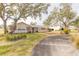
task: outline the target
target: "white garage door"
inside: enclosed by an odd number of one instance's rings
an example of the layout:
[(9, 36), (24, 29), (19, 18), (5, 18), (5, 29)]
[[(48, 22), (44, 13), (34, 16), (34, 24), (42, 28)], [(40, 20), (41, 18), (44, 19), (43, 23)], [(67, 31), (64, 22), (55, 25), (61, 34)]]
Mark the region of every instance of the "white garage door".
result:
[(27, 33), (27, 29), (18, 29), (13, 32), (15, 33)]

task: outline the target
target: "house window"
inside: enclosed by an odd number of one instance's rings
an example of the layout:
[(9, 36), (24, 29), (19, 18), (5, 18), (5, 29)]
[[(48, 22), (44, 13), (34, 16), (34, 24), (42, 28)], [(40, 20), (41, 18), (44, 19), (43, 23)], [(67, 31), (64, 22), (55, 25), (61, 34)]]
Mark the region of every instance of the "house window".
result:
[(22, 31), (20, 30), (26, 30), (24, 29), (18, 29), (18, 30)]

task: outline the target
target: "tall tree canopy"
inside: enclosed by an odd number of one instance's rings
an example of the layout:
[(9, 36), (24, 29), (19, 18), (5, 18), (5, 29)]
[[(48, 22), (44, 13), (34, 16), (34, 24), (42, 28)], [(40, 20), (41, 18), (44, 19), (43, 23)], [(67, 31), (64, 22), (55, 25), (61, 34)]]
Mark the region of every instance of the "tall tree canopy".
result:
[(50, 15), (48, 17), (44, 22), (44, 25), (47, 27), (51, 26), (53, 24), (57, 23), (57, 21), (59, 17), (58, 18), (59, 14), (57, 7), (56, 7), (52, 10), (54, 11), (51, 11)]
[(71, 21), (73, 22), (71, 24), (74, 26), (79, 27), (79, 17), (78, 15), (75, 21)]
[(48, 14), (47, 13), (47, 11), (49, 4), (39, 3), (34, 3), (36, 4), (30, 3), (11, 3), (7, 4), (6, 2), (6, 4), (2, 3), (0, 3), (0, 16), (1, 18), (4, 22), (4, 33), (8, 32), (7, 31), (6, 24), (7, 19), (10, 18), (14, 20), (14, 29), (16, 29), (16, 25), (17, 21), (21, 19), (21, 18), (26, 19), (27, 17), (31, 17), (35, 19), (37, 19), (35, 18), (39, 16), (41, 19), (41, 15), (44, 13)]
[(4, 32), (6, 35), (7, 30), (6, 26), (6, 22), (9, 17), (8, 12), (8, 5), (5, 3), (6, 4), (0, 3), (0, 18), (3, 20), (4, 24)]
[(60, 7), (56, 8), (57, 7), (54, 8), (50, 15), (49, 14), (47, 21), (46, 19), (44, 23), (46, 24), (47, 22), (49, 26), (49, 24), (52, 25), (50, 24), (54, 22), (52, 21), (56, 21), (56, 23), (55, 24), (60, 21), (63, 25), (63, 27), (68, 27), (69, 25), (69, 23), (70, 25), (72, 21), (76, 15), (76, 14), (72, 9), (71, 4), (65, 3), (64, 4), (60, 4)]
[(28, 4), (24, 3), (20, 3), (22, 4), (11, 4), (10, 7), (10, 17), (11, 15), (15, 22), (14, 24), (15, 26), (14, 26), (16, 30), (16, 28), (16, 24), (19, 19), (20, 21), (20, 18), (26, 19), (27, 17), (31, 17), (35, 19), (37, 19), (35, 18), (39, 16), (40, 18), (42, 14), (45, 13), (47, 14), (47, 11), (49, 4), (37, 3), (36, 4), (30, 3), (31, 4), (27, 3)]
[(60, 10), (61, 22), (63, 23), (64, 27), (68, 27), (69, 26), (76, 15), (76, 14), (72, 9), (71, 4), (66, 4), (68, 3), (64, 4), (60, 4), (61, 7)]

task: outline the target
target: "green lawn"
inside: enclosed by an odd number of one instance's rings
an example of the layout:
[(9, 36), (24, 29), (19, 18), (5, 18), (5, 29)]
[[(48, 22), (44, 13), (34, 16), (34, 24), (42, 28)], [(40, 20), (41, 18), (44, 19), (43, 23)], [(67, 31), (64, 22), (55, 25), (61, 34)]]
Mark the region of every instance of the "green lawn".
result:
[[(31, 55), (33, 47), (38, 43), (44, 38), (49, 35), (54, 35), (56, 34), (53, 34), (53, 32), (48, 33), (50, 32), (47, 33), (36, 33), (25, 34), (23, 34), (27, 36), (27, 38), (24, 38), (20, 40), (11, 41), (7, 41), (6, 38), (6, 36), (10, 36), (11, 39), (13, 37), (21, 34), (12, 34), (14, 35), (8, 34), (1, 37), (0, 38), (0, 42), (4, 41), (6, 43), (11, 42), (15, 42), (8, 45), (6, 44), (1, 46), (0, 44), (0, 55), (5, 56), (27, 56)], [(58, 36), (58, 32), (56, 32), (57, 34)], [(79, 41), (75, 40), (78, 42), (79, 42)], [(47, 35), (45, 34), (49, 34)], [(61, 35), (60, 33), (59, 35)], [(77, 38), (76, 36), (75, 38)], [(75, 32), (75, 31), (74, 30), (74, 32)], [(79, 38), (78, 37), (78, 39), (79, 39)]]
[[(33, 33), (31, 34), (25, 34), (27, 35), (27, 39), (23, 39), (19, 41), (19, 40), (15, 43), (13, 44), (0, 46), (0, 55), (6, 56), (4, 55), (12, 55), (13, 56), (22, 55), (20, 56), (25, 55), (31, 55), (32, 50), (35, 45), (47, 35), (40, 33)], [(14, 33), (14, 35), (15, 35), (15, 34)]]

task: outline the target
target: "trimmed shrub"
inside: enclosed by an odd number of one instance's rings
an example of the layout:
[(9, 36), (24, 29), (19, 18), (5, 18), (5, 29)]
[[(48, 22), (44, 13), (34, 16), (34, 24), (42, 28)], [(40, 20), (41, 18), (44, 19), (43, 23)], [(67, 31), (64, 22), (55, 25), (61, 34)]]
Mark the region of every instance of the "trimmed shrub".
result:
[(11, 41), (20, 40), (18, 39), (23, 39), (27, 38), (27, 35), (25, 34), (15, 34), (9, 35), (10, 34), (6, 35), (6, 40)]
[(67, 28), (63, 28), (65, 29), (63, 30), (65, 34), (69, 34), (69, 30)]

